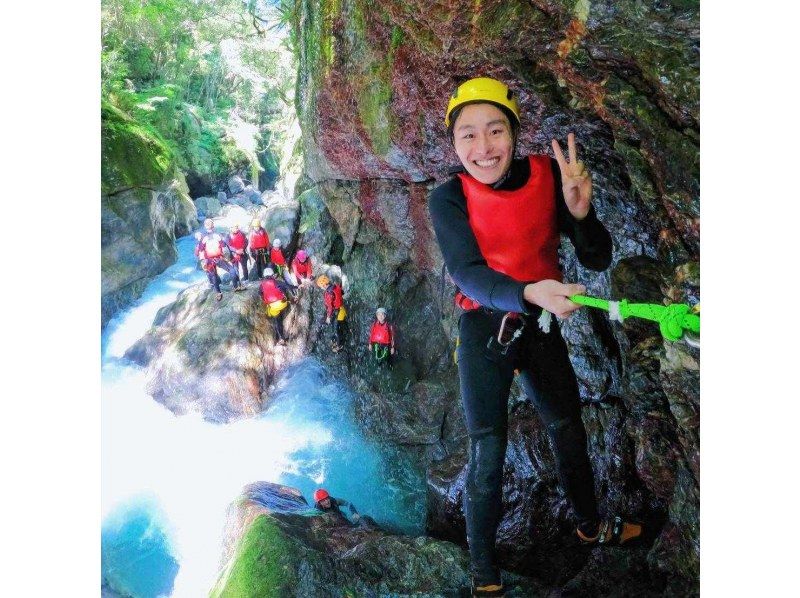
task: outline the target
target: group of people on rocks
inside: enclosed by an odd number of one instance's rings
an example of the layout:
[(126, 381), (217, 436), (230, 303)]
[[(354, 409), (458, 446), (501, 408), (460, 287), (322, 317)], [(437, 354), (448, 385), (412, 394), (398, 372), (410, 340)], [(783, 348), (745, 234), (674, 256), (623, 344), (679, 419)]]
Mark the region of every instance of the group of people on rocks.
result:
[[(251, 277), (255, 267), (255, 274), (260, 281), (257, 292), (266, 308), (267, 314), (274, 322), (279, 345), (285, 346), (288, 338), (284, 324), (288, 305), (297, 301), (299, 289), (313, 281), (322, 290), (326, 316), (325, 322), (330, 328), (331, 350), (337, 352), (343, 347), (342, 326), (347, 314), (344, 304), (342, 283), (324, 274), (314, 279), (312, 265), (308, 252), (302, 249), (298, 250), (289, 264), (284, 253), (281, 240), (277, 238), (270, 243), (269, 235), (259, 219), (252, 220), (250, 234), (246, 234), (234, 223), (228, 236), (216, 232), (213, 219), (207, 218), (204, 222), (204, 230), (194, 234), (197, 241), (195, 252), (216, 294), (216, 301), (222, 300), (221, 281), (217, 269), (221, 268), (231, 275), (234, 292), (246, 289), (245, 281)], [(376, 319), (371, 326), (368, 344), (369, 350), (378, 364), (390, 364), (390, 356), (395, 355), (395, 340), (394, 327), (386, 320), (387, 310), (380, 306), (376, 311)]]

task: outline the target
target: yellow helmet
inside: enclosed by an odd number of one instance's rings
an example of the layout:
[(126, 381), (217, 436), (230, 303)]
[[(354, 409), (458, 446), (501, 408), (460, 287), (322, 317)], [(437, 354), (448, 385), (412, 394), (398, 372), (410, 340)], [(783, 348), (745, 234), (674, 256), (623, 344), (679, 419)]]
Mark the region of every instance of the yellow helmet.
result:
[(317, 286), (323, 289), (326, 288), (330, 281), (329, 277), (323, 274), (319, 276), (316, 280), (316, 282)]
[(253, 219), (251, 223), (252, 226), (256, 228), (262, 227), (261, 226), (261, 221), (258, 219)]
[(450, 116), (456, 108), (469, 103), (488, 102), (508, 109), (516, 118), (516, 124), (520, 126), (520, 111), (518, 101), (513, 91), (500, 81), (485, 77), (471, 79), (460, 85), (450, 99), (448, 105), (445, 120), (445, 126), (450, 127)]

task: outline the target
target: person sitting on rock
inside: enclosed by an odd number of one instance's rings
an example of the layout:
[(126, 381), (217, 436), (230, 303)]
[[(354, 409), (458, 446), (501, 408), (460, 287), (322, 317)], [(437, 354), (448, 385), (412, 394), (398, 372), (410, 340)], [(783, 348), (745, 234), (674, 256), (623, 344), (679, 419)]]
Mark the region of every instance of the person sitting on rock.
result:
[(394, 331), (393, 327), (386, 319), (386, 309), (380, 306), (376, 311), (376, 321), (372, 324), (368, 343), (370, 351), (378, 364), (389, 364), (389, 356), (395, 354), (394, 337)]
[(218, 267), (228, 272), (233, 280), (234, 291), (240, 291), (244, 289), (239, 278), (237, 268), (225, 258), (225, 253), (230, 257), (230, 250), (223, 236), (215, 232), (213, 219), (207, 218), (204, 223), (205, 231), (198, 242), (197, 253), (203, 267), (207, 274), (210, 283), (217, 293), (216, 300), (221, 301), (222, 293), (220, 287), (221, 281), (217, 271)]
[(276, 271), (278, 275), (282, 277), (286, 268), (286, 259), (282, 249), (282, 240), (276, 237), (272, 242), (272, 248), (270, 252), (270, 257), (271, 267)]
[(249, 236), (249, 246), (250, 254), (255, 263), (258, 279), (263, 278), (263, 272), (268, 263), (268, 257), (267, 252), (270, 245), (269, 237), (266, 230), (262, 228), (260, 219), (254, 219), (251, 224), (252, 227)]
[[(352, 524), (358, 524), (361, 520), (361, 516), (353, 505), (349, 502), (343, 499), (331, 497), (327, 490), (323, 488), (319, 488), (314, 493), (315, 508), (326, 513), (331, 513)], [(351, 517), (350, 520), (342, 511), (343, 506), (349, 509)]]
[(291, 263), (291, 271), (298, 285), (308, 284), (313, 278), (312, 264), (306, 251), (301, 249), (297, 253)]
[(286, 315), (289, 302), (293, 302), (294, 298), (292, 290), (285, 282), (276, 278), (275, 273), (271, 268), (267, 267), (264, 271), (265, 278), (261, 283), (259, 289), (259, 295), (266, 307), (268, 317), (274, 320), (276, 334), (278, 338), (278, 344), (282, 346), (286, 345), (287, 337), (284, 327), (284, 320)]
[(324, 290), (324, 302), (326, 309), (326, 325), (332, 325), (332, 333), (331, 338), (332, 350), (337, 353), (343, 346), (341, 336), (341, 327), (340, 323), (344, 321), (346, 316), (346, 311), (343, 305), (343, 292), (341, 284), (333, 281), (326, 275), (321, 275), (317, 280), (317, 286)]
[(248, 264), (249, 258), (247, 254), (248, 241), (247, 237), (240, 229), (239, 224), (233, 224), (228, 240), (228, 244), (232, 251), (232, 263), (241, 268), (242, 276), (242, 280), (248, 280)]
[(482, 307), (466, 311), (459, 319), (458, 365), (461, 397), (470, 444), (463, 503), (473, 580), (473, 596), (503, 596), (503, 590), (495, 549), (497, 530), (503, 515), (503, 470), (508, 434), (508, 395), (517, 369), (525, 393), (539, 414), (550, 438), (560, 485), (577, 518), (576, 538), (588, 545), (622, 545), (639, 538), (643, 527), (619, 516), (601, 517), (598, 511), (593, 470), (587, 454), (587, 438), (582, 420), (578, 385), (566, 345), (552, 314), (564, 319), (580, 307), (568, 297), (586, 292), (581, 284), (564, 284), (557, 254), (561, 232), (571, 239), (579, 262), (589, 270), (604, 271), (612, 262), (612, 239), (591, 205), (592, 180), (582, 161), (578, 161), (574, 134), (568, 134), (569, 163), (556, 140), (551, 141), (555, 159), (540, 154), (513, 159), (521, 125), (516, 94), (500, 81), (480, 77), (461, 84), (449, 100), (445, 118), (448, 135), (464, 170), (433, 190), (428, 205), (437, 240), (449, 273), (463, 293)]

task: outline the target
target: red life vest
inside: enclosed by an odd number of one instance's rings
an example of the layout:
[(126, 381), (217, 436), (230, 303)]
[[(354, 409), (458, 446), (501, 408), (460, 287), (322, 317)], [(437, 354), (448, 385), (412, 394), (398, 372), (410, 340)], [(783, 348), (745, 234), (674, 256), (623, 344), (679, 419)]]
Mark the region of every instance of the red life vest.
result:
[(253, 249), (266, 249), (269, 245), (269, 238), (267, 233), (265, 229), (260, 228), (251, 232), (250, 237), (250, 247)]
[(480, 308), (480, 303), (477, 301), (472, 299), (465, 295), (459, 290), (454, 297), (455, 303), (457, 306), (466, 311), (469, 311)]
[(277, 285), (275, 280), (269, 278), (261, 282), (260, 288), (263, 301), (267, 304), (287, 299), (284, 294)]
[(286, 265), (285, 258), (281, 249), (279, 248), (272, 248), (270, 254), (270, 261), (276, 265)]
[(369, 343), (376, 343), (386, 345), (392, 345), (392, 328), (388, 321), (382, 323), (375, 321), (372, 325), (371, 329)]
[(342, 305), (342, 287), (338, 284), (334, 284), (327, 287), (324, 294), (324, 302), (326, 306), (333, 309), (339, 309)]
[(469, 222), (481, 252), (490, 267), (520, 282), (536, 282), (547, 279), (563, 280), (558, 264), (558, 250), (560, 239), (557, 222), (554, 182), (549, 156), (531, 154), (530, 159), (530, 178), (524, 186), (514, 191), (495, 190), (465, 173), (459, 174), (466, 199)]
[(231, 234), (229, 238), (229, 243), (230, 247), (236, 250), (244, 250), (246, 243), (246, 238), (243, 232), (240, 230), (235, 233)]
[(311, 262), (308, 258), (305, 262), (301, 262), (295, 257), (292, 262), (292, 270), (294, 275), (299, 278), (308, 278), (312, 277), (312, 271)]
[(219, 234), (216, 233), (212, 233), (205, 236), (202, 241), (204, 245), (204, 251), (206, 259), (213, 259), (222, 256), (222, 240)]

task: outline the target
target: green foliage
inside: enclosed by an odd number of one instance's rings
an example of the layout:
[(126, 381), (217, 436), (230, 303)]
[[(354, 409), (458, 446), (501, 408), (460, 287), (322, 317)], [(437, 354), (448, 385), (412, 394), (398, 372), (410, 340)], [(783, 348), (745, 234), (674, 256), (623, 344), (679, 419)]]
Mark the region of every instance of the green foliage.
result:
[(257, 161), (254, 152), (236, 138), (237, 123), (246, 122), (278, 130), (273, 121), (293, 103), (294, 65), (282, 57), (281, 47), (270, 43), (270, 32), (281, 26), (280, 10), (265, 0), (102, 0), (102, 51), (101, 56), (102, 96), (104, 103), (115, 108), (155, 139), (174, 160), (178, 168), (218, 180)]
[(104, 195), (129, 187), (156, 187), (161, 184), (173, 161), (173, 155), (167, 144), (155, 130), (133, 119), (121, 110), (105, 100), (101, 105), (101, 142), (102, 146), (101, 169), (101, 185)]

